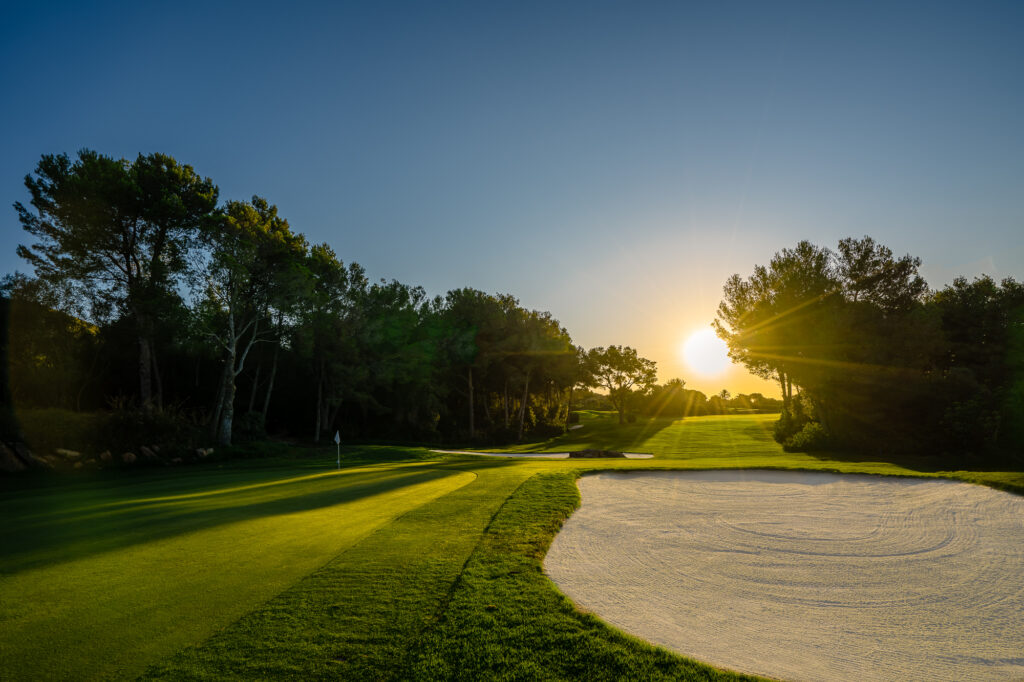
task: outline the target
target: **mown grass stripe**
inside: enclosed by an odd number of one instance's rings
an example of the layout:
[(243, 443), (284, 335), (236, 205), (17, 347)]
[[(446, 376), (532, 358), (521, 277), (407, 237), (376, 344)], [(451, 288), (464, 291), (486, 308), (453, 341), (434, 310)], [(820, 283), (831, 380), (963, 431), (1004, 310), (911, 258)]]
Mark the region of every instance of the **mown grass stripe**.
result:
[[(353, 679), (402, 679), (403, 661), (422, 632), (434, 622), (450, 589), (496, 510), (522, 481), (534, 472), (527, 468), (473, 463), (478, 478), (470, 484), (411, 511), (357, 543), (327, 565), (198, 646), (191, 647), (147, 671), (145, 679)], [(467, 470), (469, 465), (452, 465), (453, 470)]]

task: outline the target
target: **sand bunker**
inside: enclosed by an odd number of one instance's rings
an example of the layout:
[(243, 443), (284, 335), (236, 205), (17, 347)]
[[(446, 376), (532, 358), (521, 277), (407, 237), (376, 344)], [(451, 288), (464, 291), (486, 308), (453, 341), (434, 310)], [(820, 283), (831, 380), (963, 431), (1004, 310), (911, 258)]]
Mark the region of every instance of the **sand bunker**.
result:
[(794, 472), (722, 471), (710, 472), (604, 473), (581, 478), (582, 504), (556, 538), (544, 562), (547, 573), (577, 605), (625, 631), (688, 656), (729, 669), (794, 680), (907, 679), (1024, 679), (1024, 497), (958, 482)]

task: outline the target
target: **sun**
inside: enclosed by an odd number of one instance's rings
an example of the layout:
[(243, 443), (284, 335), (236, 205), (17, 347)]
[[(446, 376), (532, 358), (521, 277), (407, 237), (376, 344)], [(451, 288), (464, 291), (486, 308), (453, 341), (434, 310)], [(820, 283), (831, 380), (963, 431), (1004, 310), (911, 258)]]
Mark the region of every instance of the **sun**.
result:
[(728, 349), (726, 343), (715, 335), (713, 330), (705, 328), (691, 334), (681, 348), (682, 357), (685, 363), (691, 370), (704, 377), (712, 377), (720, 375), (728, 369), (731, 363), (727, 353)]

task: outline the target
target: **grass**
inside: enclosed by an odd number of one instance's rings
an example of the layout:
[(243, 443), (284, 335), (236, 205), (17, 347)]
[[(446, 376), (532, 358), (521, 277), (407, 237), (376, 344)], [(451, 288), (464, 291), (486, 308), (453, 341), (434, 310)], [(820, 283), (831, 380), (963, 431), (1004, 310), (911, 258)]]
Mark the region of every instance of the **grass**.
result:
[(682, 420), (667, 418), (640, 419), (636, 423), (619, 425), (615, 412), (585, 411), (581, 413), (580, 428), (544, 442), (524, 444), (507, 448), (507, 451), (528, 453), (555, 452), (593, 448), (656, 454), (660, 457), (689, 458), (711, 454), (718, 456), (763, 455), (776, 456), (782, 452), (781, 447), (771, 438), (772, 426), (778, 415), (709, 416)]
[(1, 509), (9, 522), (0, 538), (5, 553), (0, 561), (0, 637), (4, 651), (0, 666), (3, 679), (87, 679), (135, 677), (148, 664), (212, 634), (319, 567), (369, 533), (414, 508), (471, 482), (474, 474), (409, 463), (302, 472), (268, 469), (198, 469), (183, 475), (105, 480), (101, 484), (6, 493)]
[(871, 461), (783, 452), (770, 438), (771, 415), (706, 417), (676, 422), (660, 420), (617, 427), (613, 414), (585, 414), (582, 427), (558, 439), (520, 447), (525, 451), (554, 451), (587, 447), (654, 451), (652, 460), (524, 460), (438, 456), (419, 448), (359, 447), (344, 451), (342, 472), (333, 471), (333, 451), (260, 445), (253, 454), (291, 453), (287, 456), (166, 470), (106, 472), (89, 477), (54, 479), (11, 478), (0, 484), (0, 511), (8, 522), (0, 532), (0, 679), (119, 679), (139, 676), (158, 679), (483, 679), (729, 679), (729, 675), (633, 639), (576, 610), (542, 574), (540, 560), (559, 526), (579, 501), (575, 478), (586, 471), (603, 469), (780, 468), (949, 477), (1024, 492), (1024, 473), (942, 471), (921, 461)]

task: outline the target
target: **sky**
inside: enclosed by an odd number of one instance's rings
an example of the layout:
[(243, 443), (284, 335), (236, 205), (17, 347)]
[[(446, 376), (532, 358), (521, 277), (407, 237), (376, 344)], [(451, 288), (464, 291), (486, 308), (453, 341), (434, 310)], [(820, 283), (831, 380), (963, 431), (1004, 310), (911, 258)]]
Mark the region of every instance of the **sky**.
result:
[[(125, 159), (156, 151), (169, 154), (217, 182), (222, 200), (265, 196), (311, 242), (328, 242), (344, 261), (362, 263), (370, 276), (421, 285), (432, 295), (463, 286), (515, 295), (528, 308), (550, 311), (583, 347), (625, 344), (658, 363), (660, 379), (681, 377), (699, 391), (779, 392), (738, 367), (704, 378), (683, 363), (679, 349), (689, 334), (711, 324), (727, 277), (744, 275), (803, 238), (833, 248), (841, 237), (870, 235), (897, 253), (919, 256), (928, 284), (939, 289), (958, 275), (1024, 278), (1024, 2), (679, 2), (257, 3), (5, 3), (0, 18), (0, 205), (28, 200), (22, 181), (43, 154), (91, 149)], [(0, 208), (0, 273), (29, 269), (14, 252), (26, 240), (13, 209)]]

